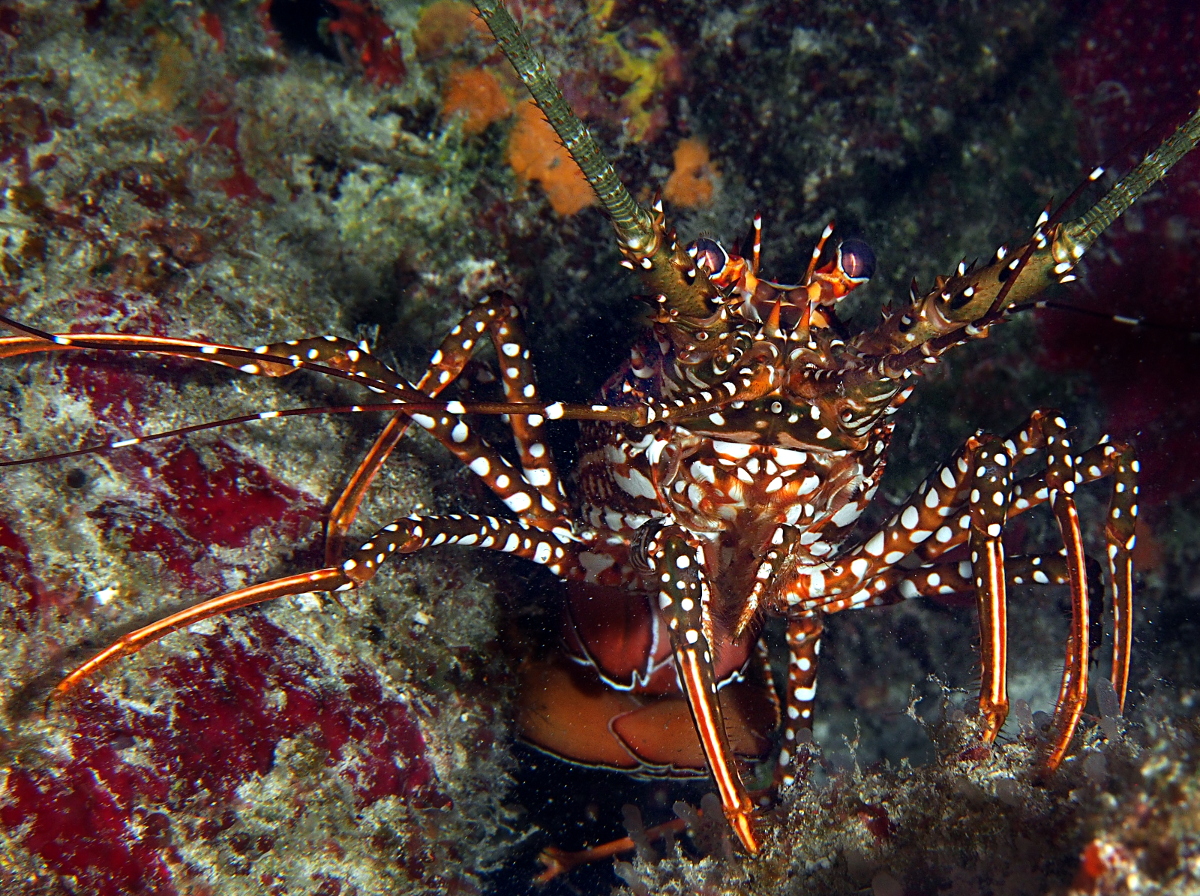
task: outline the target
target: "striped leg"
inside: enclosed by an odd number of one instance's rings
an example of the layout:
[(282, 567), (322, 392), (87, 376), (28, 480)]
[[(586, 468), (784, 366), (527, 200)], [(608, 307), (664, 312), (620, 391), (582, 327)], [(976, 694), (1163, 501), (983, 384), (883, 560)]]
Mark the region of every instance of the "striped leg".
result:
[(704, 568), (703, 547), (692, 542), (681, 527), (669, 525), (656, 531), (640, 545), (643, 565), (649, 569), (648, 578), (658, 584), (658, 604), (667, 617), (677, 670), (710, 771), (714, 778), (726, 817), (749, 854), (757, 854), (759, 847), (752, 820), (753, 803), (741, 780), (727, 734), (717, 691), (717, 682), (713, 667), (713, 623), (710, 604), (711, 594)]
[[(1006, 514), (1007, 519), (1049, 501), (1067, 548), (1068, 568), (1074, 570), (1072, 605), (1078, 608), (1067, 653), (1067, 670), (1074, 669), (1075, 682), (1069, 683), (1065, 672), (1059, 710), (1076, 718), (1086, 697), (1086, 680), (1081, 687), (1078, 679), (1081, 666), (1086, 679), (1086, 652), (1074, 645), (1086, 644), (1087, 593), (1078, 517), (1072, 496), (1077, 486), (1109, 477), (1114, 479), (1105, 531), (1114, 626), (1111, 679), (1123, 709), (1127, 689), (1132, 633), (1133, 602), (1132, 553), (1135, 542), (1138, 462), (1129, 446), (1104, 440), (1081, 455), (1073, 455), (1064, 420), (1052, 411), (1040, 410), (1003, 442), (1011, 456), (1029, 456), (1045, 450), (1047, 469), (1016, 482)], [(967, 540), (971, 525), (971, 510), (954, 501), (961, 490), (954, 474), (955, 465), (949, 465), (922, 486), (930, 507), (945, 517), (930, 537), (914, 551), (922, 560), (933, 560)], [(1051, 769), (1060, 763), (1066, 744), (1052, 750), (1045, 764)], [(1075, 727), (1063, 718), (1056, 739), (1069, 738), (1065, 729)]]
[(1003, 441), (996, 436), (969, 439), (969, 465), (973, 470), (970, 480), (968, 545), (977, 600), (980, 637), (981, 669), (979, 709), (984, 719), (983, 738), (986, 744), (994, 741), (1007, 716), (1009, 705), (1007, 693), (1007, 588), (1002, 534), (1011, 497), (1013, 459)]
[[(1086, 483), (1112, 476), (1113, 483), (1105, 529), (1106, 549), (1114, 626), (1111, 680), (1123, 711), (1126, 698), (1132, 640), (1133, 604), (1133, 580), (1132, 553), (1136, 540), (1139, 463), (1129, 445), (1105, 440), (1080, 456), (1072, 457), (1066, 435), (1056, 436), (1059, 449), (1065, 452), (1064, 463), (1073, 470), (1075, 483)], [(1048, 473), (1019, 483), (1013, 503), (1021, 509), (1051, 499), (1056, 488)], [(1064, 480), (1060, 490), (1068, 499), (1075, 489)], [(1070, 521), (1072, 514), (1055, 510), (1056, 517), (1065, 518)], [(1060, 418), (1055, 418), (1058, 429), (1062, 429)], [(1046, 450), (1053, 456), (1051, 445)]]
[(54, 696), (62, 696), (106, 666), (135, 653), (164, 636), (212, 617), (281, 597), (318, 591), (335, 591), (353, 587), (343, 570), (336, 568), (326, 568), (316, 571), (277, 579), (238, 590), (203, 601), (127, 634), (70, 672), (54, 689)]
[[(537, 404), (537, 386), (517, 306), (508, 296), (498, 293), (483, 298), (473, 311), (453, 329), (431, 358), (429, 371), (421, 381), (425, 388), (440, 388), (459, 376), (484, 335), (490, 337), (497, 355), (506, 403)], [(492, 479), (488, 483), (516, 512), (521, 513), (536, 526), (549, 528), (570, 514), (562, 483), (544, 436), (544, 416), (539, 414), (513, 414), (508, 419), (520, 458), (521, 472), (515, 476), (522, 481), (520, 489), (509, 491), (500, 480)], [(444, 438), (437, 427), (426, 427), (454, 453), (471, 466), (470, 430), (464, 421), (452, 415), (453, 422)], [(453, 413), (453, 403), (447, 407)]]
[(1045, 450), (1047, 471), (1020, 482), (1014, 490), (1009, 516), (1048, 501), (1064, 541), (1068, 581), (1072, 590), (1072, 623), (1066, 651), (1063, 677), (1043, 769), (1049, 774), (1061, 763), (1087, 698), (1089, 602), (1079, 519), (1073, 497), (1077, 484), (1111, 476), (1114, 481), (1105, 531), (1114, 622), (1112, 680), (1120, 704), (1123, 709), (1128, 680), (1133, 612), (1132, 581), (1132, 551), (1135, 541), (1138, 464), (1129, 446), (1103, 442), (1076, 458), (1072, 451), (1064, 420), (1051, 411), (1037, 411), (1008, 444), (1020, 444), (1023, 455)]
[[(328, 523), (326, 561), (332, 565), (342, 556), (342, 545), (368, 487), (407, 429), (409, 418), (419, 422), (474, 471), (480, 474), (492, 489), (515, 510), (544, 527), (563, 526), (568, 512), (564, 489), (543, 433), (544, 418), (539, 415), (512, 415), (509, 419), (522, 466), (521, 473), (475, 436), (460, 415), (399, 414), (391, 419), (369, 449), (335, 504)], [(459, 376), (485, 336), (492, 340), (500, 366), (505, 400), (512, 403), (537, 402), (537, 385), (517, 307), (507, 295), (497, 293), (484, 297), (461, 322), (452, 329), (430, 360), (429, 367), (413, 388), (433, 399)]]
[[(928, 563), (914, 569), (891, 569), (870, 583), (870, 591), (878, 591), (872, 602), (873, 606), (893, 605), (908, 599), (973, 593), (975, 589), (970, 560)], [(1011, 584), (1020, 585), (1029, 583), (1063, 585), (1069, 581), (1065, 559), (1061, 553), (1005, 557), (1006, 580)]]
[[(1056, 705), (1050, 743), (1041, 765), (1049, 773), (1060, 765), (1087, 698), (1087, 649), (1089, 630), (1089, 602), (1079, 518), (1072, 496), (1078, 484), (1112, 475), (1114, 486), (1106, 530), (1115, 627), (1112, 677), (1115, 688), (1123, 701), (1128, 675), (1132, 605), (1131, 553), (1134, 541), (1137, 463), (1127, 446), (1102, 443), (1079, 457), (1073, 455), (1064, 420), (1052, 411), (1039, 410), (1009, 438), (974, 436), (956, 460), (928, 479), (883, 529), (828, 567), (792, 569), (793, 581), (778, 589), (794, 612), (823, 608), (826, 612), (890, 602), (887, 590), (902, 583), (912, 597), (921, 587), (906, 571), (893, 571), (893, 566), (910, 553), (930, 561), (967, 541), (971, 555), (972, 587), (978, 598), (983, 675), (980, 698), (987, 742), (993, 741), (1007, 713), (1007, 600), (1003, 529), (1008, 518), (1048, 501), (1063, 540), (1066, 580), (1071, 589), (1072, 621), (1059, 697)], [(1046, 470), (1012, 485), (1012, 469), (1018, 457), (1032, 455), (1045, 451)]]
[(1047, 458), (1046, 480), (1051, 511), (1055, 517), (1063, 540), (1071, 595), (1072, 615), (1060, 691), (1051, 726), (1047, 750), (1042, 759), (1043, 774), (1049, 775), (1058, 767), (1065, 755), (1087, 700), (1088, 688), (1088, 650), (1090, 626), (1090, 612), (1082, 537), (1078, 512), (1072, 495), (1076, 489), (1074, 459), (1064, 419), (1047, 415), (1039, 420), (1036, 412), (1033, 418), (1041, 423)]
[(578, 543), (569, 532), (558, 529), (548, 533), (521, 519), (513, 520), (470, 514), (411, 516), (394, 521), (381, 529), (352, 553), (340, 566), (348, 581), (335, 590), (344, 591), (359, 587), (372, 579), (381, 565), (395, 553), (408, 554), (427, 548), (446, 544), (478, 547), (512, 554), (542, 565), (561, 578), (581, 578), (583, 573), (577, 558)]
[[(1002, 534), (1012, 503), (1012, 470), (1016, 458), (1013, 444), (995, 437), (980, 437), (969, 441), (971, 476), (968, 498), (968, 543), (979, 612), (982, 671), (979, 704), (984, 720), (984, 742), (992, 743), (1007, 717), (1007, 587)], [(1089, 627), (1089, 610), (1082, 541), (1078, 515), (1071, 495), (1076, 487), (1073, 459), (1062, 418), (1036, 411), (1021, 436), (1039, 431), (1047, 453), (1046, 477), (1051, 505), (1064, 543), (1068, 583), (1071, 589), (1072, 617), (1062, 684), (1054, 714), (1049, 749), (1042, 763), (1045, 772), (1053, 771), (1063, 758), (1087, 696), (1087, 642)], [(1037, 449), (1030, 443), (1024, 454)]]
[[(0, 340), (0, 358), (50, 351), (94, 350), (139, 352), (184, 358), (236, 369), (246, 374), (281, 377), (303, 368), (361, 383), (374, 392), (393, 396), (397, 404), (412, 404), (433, 397), (458, 376), (484, 336), (490, 337), (499, 360), (506, 403), (537, 403), (537, 387), (515, 304), (507, 296), (496, 294), (485, 298), (452, 330), (431, 360), (429, 369), (415, 387), (370, 354), (367, 345), (329, 336), (283, 342), (250, 349), (197, 341), (116, 334), (49, 334), (0, 316), (0, 321), (28, 335)], [(431, 421), (437, 438), (465, 462), (496, 473), (482, 477), (513, 509), (547, 528), (562, 525), (568, 511), (564, 490), (542, 433), (544, 418), (538, 414), (512, 415), (510, 421), (520, 457), (520, 473), (482, 442), (469, 437), (468, 425), (452, 412), (437, 417), (411, 412), (403, 419), (394, 417), (375, 442), (335, 504), (327, 529), (327, 563), (340, 558), (343, 542), (367, 488), (406, 429), (407, 418)]]
[(135, 653), (166, 635), (209, 618), (280, 597), (311, 592), (344, 592), (370, 582), (383, 562), (395, 553), (412, 553), (427, 547), (448, 544), (480, 547), (517, 555), (542, 565), (561, 577), (581, 576), (573, 540), (542, 531), (521, 520), (502, 520), (492, 516), (457, 515), (410, 517), (393, 522), (376, 533), (339, 566), (272, 580), (211, 598), (127, 634), (71, 672), (56, 686), (55, 693), (62, 695), (109, 664)]

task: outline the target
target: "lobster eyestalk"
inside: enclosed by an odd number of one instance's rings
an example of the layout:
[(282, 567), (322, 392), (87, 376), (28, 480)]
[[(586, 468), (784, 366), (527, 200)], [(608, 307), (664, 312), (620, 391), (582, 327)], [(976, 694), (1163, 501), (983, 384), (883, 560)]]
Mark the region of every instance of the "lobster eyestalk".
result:
[(713, 314), (717, 289), (668, 232), (660, 205), (656, 204), (653, 214), (638, 203), (625, 186), (584, 123), (573, 113), (549, 71), (544, 56), (531, 45), (501, 0), (478, 0), (476, 7), (505, 55), (573, 159), (579, 166), (614, 228), (627, 265), (640, 275), (648, 293), (665, 297), (665, 306), (687, 321), (708, 318)]

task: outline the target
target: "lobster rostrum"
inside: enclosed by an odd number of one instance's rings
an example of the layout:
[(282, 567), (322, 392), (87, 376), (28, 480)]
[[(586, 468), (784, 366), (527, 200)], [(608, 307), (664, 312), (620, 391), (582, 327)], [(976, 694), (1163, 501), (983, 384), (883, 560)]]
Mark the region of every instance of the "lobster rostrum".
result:
[[(977, 433), (875, 531), (856, 537), (856, 522), (873, 500), (886, 463), (893, 415), (911, 393), (917, 374), (953, 347), (978, 337), (1055, 281), (1065, 281), (1098, 235), (1200, 140), (1200, 111), (1089, 211), (1069, 223), (1044, 215), (1027, 241), (975, 269), (964, 267), (886, 315), (876, 328), (848, 337), (836, 318), (836, 303), (872, 275), (875, 260), (864, 242), (844, 239), (822, 267), (827, 228), (800, 284), (777, 284), (759, 276), (760, 225), (749, 259), (706, 239), (682, 246), (668, 227), (660, 202), (645, 210), (627, 191), (499, 0), (480, 0), (480, 14), (592, 186), (614, 226), (625, 266), (637, 273), (654, 309), (651, 328), (592, 405), (541, 401), (515, 304), (501, 293), (486, 297), (448, 334), (422, 377), (412, 383), (371, 355), (367, 345), (328, 336), (250, 348), (199, 341), (119, 334), (52, 334), (0, 317), (20, 335), (0, 340), (0, 358), (53, 351), (113, 349), (192, 359), (274, 378), (305, 369), (363, 385), (376, 397), (353, 407), (267, 412), (238, 420), (339, 411), (380, 411), (391, 416), (335, 504), (327, 526), (325, 567), (220, 594), (128, 634), (68, 674), (56, 688), (61, 695), (109, 664), (172, 632), (218, 614), (287, 595), (364, 586), (389, 557), (447, 543), (481, 547), (525, 557), (572, 584), (567, 644), (574, 657), (526, 663), (522, 729), (532, 742), (568, 758), (650, 773), (708, 769), (716, 783), (726, 818), (748, 853), (759, 851), (755, 804), (742, 781), (738, 758), (767, 754), (779, 715), (768, 665), (754, 641), (767, 615), (785, 618), (789, 656), (776, 779), (789, 784), (800, 730), (810, 726), (823, 614), (934, 594), (975, 592), (979, 609), (983, 674), (979, 700), (985, 742), (994, 741), (1006, 717), (1006, 583), (1068, 583), (1073, 611), (1063, 678), (1040, 769), (1052, 773), (1066, 754), (1087, 696), (1089, 607), (1082, 534), (1073, 494), (1079, 484), (1107, 478), (1114, 482), (1105, 532), (1115, 625), (1111, 677), (1121, 702), (1127, 686), (1132, 620), (1132, 551), (1137, 510), (1136, 461), (1130, 447), (1106, 440), (1082, 452), (1073, 447), (1066, 421), (1043, 409), (1007, 437)], [(421, 426), (479, 476), (515, 515), (412, 515), (395, 520), (349, 553), (344, 541), (366, 491), (411, 422)], [(1006, 559), (1002, 533), (1009, 517), (1048, 503), (1062, 535), (1064, 551)], [(485, 341), (495, 346), (504, 401), (439, 400)], [(546, 422), (560, 419), (582, 420), (577, 498), (569, 498), (544, 436)], [(467, 419), (472, 414), (507, 415), (518, 451), (515, 464), (486, 442)], [(1018, 473), (1021, 461), (1037, 456), (1036, 468)], [(945, 559), (963, 545), (969, 560)], [(112, 448), (156, 438), (150, 436), (99, 447)]]

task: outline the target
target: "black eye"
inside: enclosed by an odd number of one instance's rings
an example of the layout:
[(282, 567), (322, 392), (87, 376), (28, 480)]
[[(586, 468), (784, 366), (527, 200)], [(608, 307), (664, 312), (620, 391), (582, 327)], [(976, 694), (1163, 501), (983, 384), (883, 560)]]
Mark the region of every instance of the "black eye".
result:
[(874, 252), (867, 243), (859, 239), (847, 239), (840, 244), (838, 250), (838, 265), (841, 271), (850, 279), (857, 282), (865, 282), (871, 278), (875, 272), (876, 264), (876, 257)]
[(720, 244), (711, 239), (701, 238), (691, 243), (688, 247), (687, 252), (695, 261), (696, 265), (711, 277), (718, 275), (723, 271), (728, 260), (728, 255)]

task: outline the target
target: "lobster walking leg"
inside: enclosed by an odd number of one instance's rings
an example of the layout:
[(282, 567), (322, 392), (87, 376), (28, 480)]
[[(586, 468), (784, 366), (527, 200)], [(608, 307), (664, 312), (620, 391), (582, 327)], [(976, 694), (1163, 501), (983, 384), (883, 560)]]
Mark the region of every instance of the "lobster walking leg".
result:
[[(886, 586), (876, 599), (879, 605), (893, 605), (909, 599), (973, 593), (972, 565), (968, 560), (927, 564), (914, 569), (894, 568), (876, 578), (872, 584), (873, 590), (881, 580)], [(1005, 557), (1006, 578), (1010, 584), (1021, 585), (1028, 583), (1063, 585), (1069, 581), (1064, 556), (1060, 553)]]
[(741, 780), (729, 741), (717, 692), (717, 681), (713, 670), (714, 640), (711, 587), (706, 573), (703, 547), (676, 525), (667, 525), (658, 530), (645, 542), (642, 560), (658, 583), (658, 601), (668, 620), (676, 666), (711, 773), (715, 780), (727, 821), (749, 853), (756, 854), (760, 846), (752, 823), (753, 803)]
[(1002, 440), (996, 436), (968, 441), (968, 465), (973, 469), (969, 496), (970, 522), (968, 542), (977, 601), (980, 637), (981, 675), (979, 710), (984, 720), (983, 740), (989, 744), (994, 741), (1007, 716), (1009, 704), (1007, 693), (1007, 589), (1002, 531), (1011, 497), (1011, 471), (1013, 460)]
[[(994, 741), (1007, 715), (1007, 582), (1014, 572), (1006, 569), (1002, 534), (1007, 518), (1049, 501), (1065, 546), (1060, 577), (1071, 587), (1072, 623), (1067, 645), (1063, 679), (1042, 769), (1050, 773), (1061, 763), (1087, 697), (1088, 594), (1079, 518), (1072, 495), (1078, 484), (1112, 475), (1114, 484), (1106, 533), (1115, 625), (1112, 679), (1122, 699), (1127, 682), (1132, 601), (1131, 553), (1136, 519), (1136, 461), (1127, 447), (1103, 443), (1078, 457), (1072, 451), (1064, 420), (1053, 411), (1040, 410), (1009, 437), (973, 436), (956, 459), (931, 476), (879, 532), (832, 563), (819, 568), (792, 567), (768, 554), (773, 581), (764, 591), (764, 602), (812, 611), (835, 612), (842, 609), (893, 602), (892, 588), (904, 598), (934, 592), (975, 590), (979, 611), (982, 676), (979, 702), (986, 742)], [(905, 570), (894, 565), (910, 552), (929, 561), (966, 542), (970, 552), (970, 584), (960, 581), (969, 573), (961, 568)], [(1018, 459), (1045, 451), (1046, 471), (1013, 483), (1013, 468)]]
[[(397, 413), (376, 438), (335, 503), (327, 525), (325, 563), (335, 565), (342, 559), (345, 536), (372, 481), (407, 429), (410, 418), (421, 424), (491, 486), (512, 508), (544, 528), (566, 526), (566, 499), (559, 474), (543, 435), (543, 416), (512, 414), (509, 422), (520, 457), (522, 473), (518, 474), (507, 461), (478, 438), (461, 416)], [(498, 293), (483, 298), (451, 331), (431, 357), (428, 369), (412, 389), (434, 398), (461, 373), (485, 334), (491, 338), (500, 363), (506, 402), (527, 404), (537, 401), (537, 387), (516, 305), (505, 294)]]
[(343, 592), (362, 586), (373, 578), (382, 564), (394, 553), (411, 553), (434, 545), (453, 544), (486, 548), (516, 555), (544, 565), (559, 576), (580, 575), (574, 547), (520, 520), (502, 520), (495, 517), (472, 515), (407, 517), (387, 525), (350, 555), (341, 565), (277, 579), (208, 599), (125, 635), (69, 673), (55, 688), (56, 694), (64, 694), (105, 667), (174, 632), (210, 618), (281, 597), (312, 592)]
[[(1128, 678), (1129, 648), (1128, 634), (1132, 612), (1131, 552), (1136, 514), (1136, 461), (1126, 446), (1101, 445), (1077, 459), (1073, 454), (1065, 421), (1052, 411), (1039, 411), (998, 449), (995, 439), (990, 440), (992, 464), (980, 464), (976, 470), (969, 511), (970, 535), (974, 581), (979, 598), (983, 667), (981, 703), (987, 722), (986, 739), (993, 739), (1003, 721), (1001, 707), (1006, 708), (1005, 683), (1004, 560), (999, 535), (1006, 517), (1048, 500), (1064, 543), (1063, 567), (1071, 593), (1072, 616), (1061, 686), (1054, 713), (1048, 745), (1041, 762), (1044, 774), (1054, 771), (1063, 760), (1087, 698), (1089, 605), (1081, 529), (1073, 495), (1078, 483), (1111, 474), (1115, 480), (1106, 535), (1115, 622), (1112, 680), (1122, 703)], [(1007, 483), (1015, 453), (1032, 454), (1041, 449), (1046, 452), (1046, 473), (1019, 483), (1009, 497)]]
[[(1136, 539), (1138, 462), (1129, 446), (1104, 440), (1081, 455), (1073, 455), (1064, 422), (1054, 411), (1041, 410), (1032, 414), (1028, 422), (1004, 441), (1023, 455), (1032, 455), (1043, 449), (1047, 451), (1047, 470), (1022, 479), (1015, 484), (1008, 513), (1009, 517), (1051, 500), (1059, 493), (1059, 507), (1053, 511), (1064, 533), (1064, 542), (1069, 544), (1072, 528), (1078, 529), (1077, 515), (1071, 497), (1077, 486), (1109, 477), (1113, 479), (1105, 536), (1114, 625), (1111, 679), (1123, 709), (1127, 689), (1133, 613), (1132, 552)], [(924, 559), (933, 559), (962, 542), (956, 534), (965, 529), (965, 511), (949, 518), (933, 539), (922, 545), (917, 554)], [(1085, 582), (1082, 567), (1077, 559), (1078, 581)], [(1084, 600), (1085, 590), (1073, 600)]]
[(328, 568), (278, 579), (234, 591), (201, 602), (127, 634), (67, 674), (55, 687), (54, 696), (63, 696), (103, 668), (138, 651), (167, 635), (212, 617), (281, 597), (319, 591), (336, 591), (348, 587), (349, 579), (341, 569)]
[(797, 736), (801, 730), (812, 730), (812, 712), (816, 694), (817, 666), (823, 625), (819, 613), (789, 619), (787, 627), (788, 675), (783, 726), (783, 745), (779, 754), (776, 775), (779, 783), (790, 785), (795, 782), (794, 762), (797, 758)]
[[(473, 516), (412, 518), (391, 523), (339, 564), (336, 560), (321, 570), (275, 580), (208, 599), (130, 633), (68, 674), (56, 689), (62, 694), (105, 666), (170, 633), (216, 615), (280, 597), (315, 591), (345, 591), (365, 583), (393, 551), (405, 553), (441, 543), (477, 545), (516, 554), (543, 564), (562, 577), (580, 577), (561, 483), (542, 435), (542, 417), (513, 415), (511, 421), (523, 468), (520, 472), (476, 435), (457, 414), (410, 414), (479, 475), (515, 510), (526, 517), (515, 521)], [(374, 391), (412, 395), (417, 389), (367, 353), (366, 346), (331, 337), (276, 344), (253, 350), (191, 342), (132, 337), (101, 338), (46, 335), (51, 338), (21, 337), (0, 341), (0, 352), (23, 354), (38, 351), (114, 347), (165, 354), (181, 353), (257, 375), (284, 376), (303, 366), (341, 371), (365, 382)], [(433, 358), (423, 383), (435, 379), (438, 391), (458, 375), (475, 349), (481, 334), (489, 334), (502, 361), (502, 377), (509, 402), (536, 400), (536, 386), (514, 304), (506, 296), (485, 297), (450, 334)], [(405, 428), (390, 425), (378, 439), (338, 504), (346, 510), (338, 518), (338, 538), (352, 519), (363, 492), (390, 451), (386, 443), (398, 438)]]
[[(409, 414), (409, 418), (423, 426), (484, 480), (512, 509), (545, 528), (566, 526), (567, 509), (565, 493), (544, 434), (544, 416), (511, 414), (509, 422), (519, 454), (522, 471), (518, 473), (509, 462), (486, 445), (454, 410), (454, 402), (448, 404), (449, 415)], [(430, 360), (428, 370), (412, 388), (434, 398), (460, 374), (486, 334), (496, 349), (506, 401), (515, 404), (537, 402), (537, 386), (516, 305), (505, 294), (498, 293), (483, 297), (473, 310), (452, 329)], [(336, 503), (328, 527), (326, 560), (332, 563), (340, 556), (340, 547), (371, 481), (407, 428), (399, 417), (392, 419), (370, 448)]]
[[(1001, 535), (1006, 517), (1029, 508), (1033, 502), (1049, 501), (1064, 544), (1066, 580), (1071, 590), (1072, 618), (1059, 696), (1056, 703), (1048, 746), (1041, 765), (1045, 774), (1054, 771), (1063, 759), (1087, 698), (1087, 648), (1090, 623), (1085, 561), (1078, 513), (1072, 495), (1081, 479), (1063, 419), (1051, 411), (1038, 411), (1007, 441), (991, 437), (975, 446), (967, 465), (974, 468), (967, 515), (958, 518), (968, 523), (973, 581), (978, 598), (982, 661), (980, 707), (985, 719), (985, 741), (993, 741), (1007, 714), (1006, 671), (1007, 614), (1005, 561)], [(1109, 535), (1110, 572), (1114, 593), (1114, 615), (1118, 630), (1114, 637), (1114, 685), (1127, 682), (1128, 643), (1119, 631), (1131, 614), (1131, 580), (1117, 568), (1133, 545), (1127, 539), (1117, 544), (1118, 535)], [(1128, 478), (1136, 473), (1129, 453), (1112, 447), (1110, 471), (1124, 470), (1114, 486), (1114, 520), (1121, 519), (1123, 504), (1130, 539), (1137, 506), (1121, 496), (1134, 490)], [(1047, 468), (1031, 492), (1029, 482), (1014, 490), (1011, 485), (1011, 469), (1018, 454), (1034, 454), (1044, 448)], [(957, 538), (936, 539), (931, 552), (949, 547)], [(1089, 475), (1103, 475), (1105, 468), (1089, 462)]]

